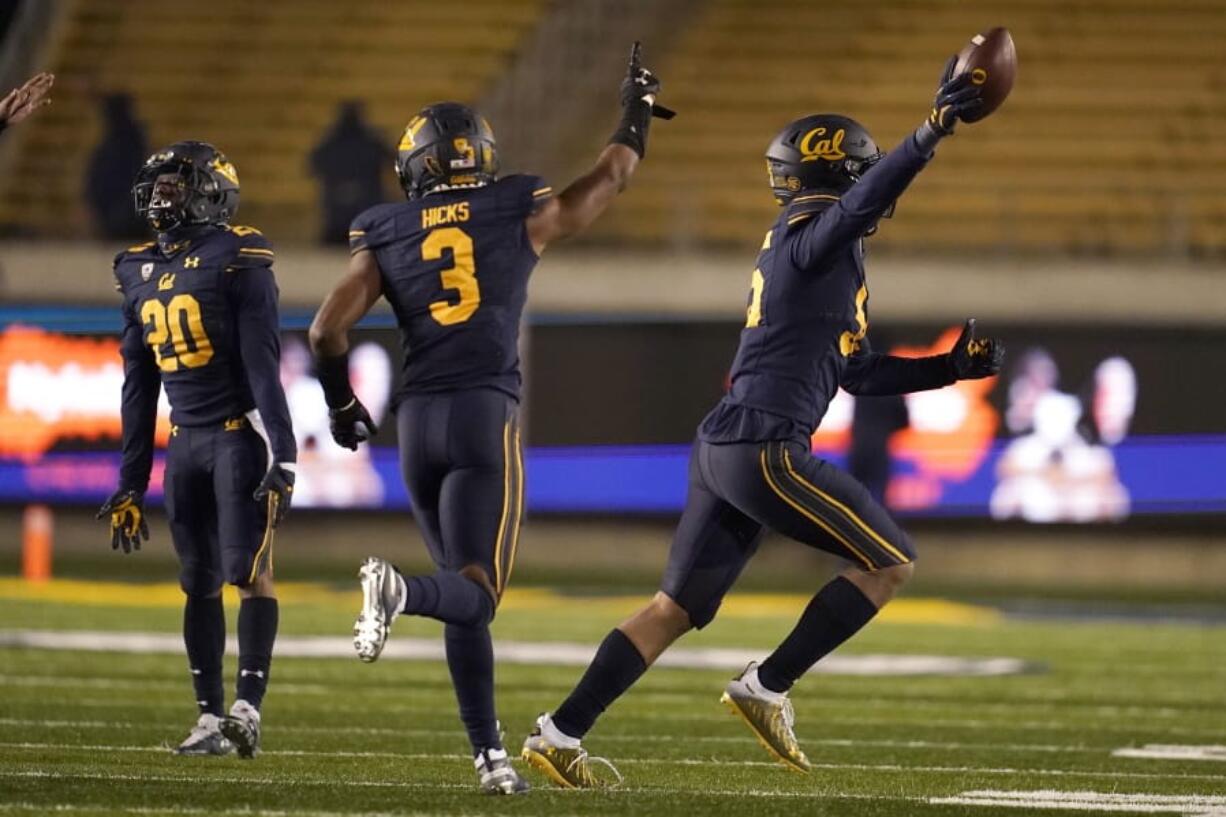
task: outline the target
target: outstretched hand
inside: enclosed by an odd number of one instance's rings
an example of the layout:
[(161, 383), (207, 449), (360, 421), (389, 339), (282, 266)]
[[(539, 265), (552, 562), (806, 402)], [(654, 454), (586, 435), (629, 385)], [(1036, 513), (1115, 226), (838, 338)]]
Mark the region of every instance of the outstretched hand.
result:
[(666, 120), (674, 118), (676, 114), (673, 110), (656, 104), (655, 100), (661, 86), (659, 79), (648, 69), (641, 65), (641, 41), (635, 41), (632, 47), (626, 75), (621, 85), (621, 99), (623, 107), (638, 99), (642, 99), (652, 106), (652, 116)]
[(951, 135), (958, 121), (982, 106), (982, 88), (972, 83), (969, 73), (964, 73), (954, 78), (954, 72), (958, 58), (951, 55), (942, 72), (932, 111), (928, 120), (933, 129), (943, 136)]
[(956, 380), (981, 379), (998, 374), (1002, 367), (1005, 355), (1004, 344), (995, 339), (976, 339), (976, 319), (967, 319), (961, 334), (949, 354), (951, 370)]
[(54, 82), (54, 74), (43, 72), (29, 79), (20, 87), (13, 90), (0, 101), (0, 126), (21, 122), (40, 108), (50, 104), (51, 100), (48, 94)]

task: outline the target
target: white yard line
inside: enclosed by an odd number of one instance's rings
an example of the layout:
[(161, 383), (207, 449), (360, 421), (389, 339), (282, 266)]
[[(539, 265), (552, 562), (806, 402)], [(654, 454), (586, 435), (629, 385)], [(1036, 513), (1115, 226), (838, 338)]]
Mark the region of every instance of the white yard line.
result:
[(1219, 796), (1105, 793), (1087, 791), (1071, 792), (1048, 790), (1032, 791), (979, 790), (969, 791), (950, 797), (928, 798), (927, 803), (940, 804), (1080, 811), (1145, 814), (1153, 813), (1178, 814), (1187, 817), (1226, 817), (1226, 797)]
[[(1105, 779), (1165, 780), (1198, 780), (1226, 782), (1226, 776), (1205, 774), (1096, 771), (1010, 767), (945, 766), (923, 765), (852, 763), (819, 763), (812, 763), (813, 768), (834, 771), (846, 770), (912, 773), (1006, 775), (1011, 776), (1024, 775), (1058, 777)], [(266, 752), (271, 756), (378, 758), (417, 760), (444, 760), (467, 759), (465, 755), (438, 753), (414, 753), (286, 750)], [(723, 760), (711, 758), (674, 758), (612, 757), (616, 764), (643, 765), (727, 767), (774, 767), (778, 765), (775, 761)], [(15, 743), (0, 743), (0, 748), (47, 750), (113, 751), (161, 754), (170, 751), (166, 746), (131, 746), (104, 744), (82, 745), (47, 743)]]
[(1127, 758), (1168, 760), (1182, 760), (1226, 762), (1226, 745), (1188, 745), (1148, 744), (1142, 747), (1123, 747), (1112, 752), (1112, 756)]
[[(818, 674), (864, 676), (915, 675), (995, 676), (1017, 674), (1028, 670), (1028, 664), (1016, 658), (971, 658), (929, 655), (834, 655), (823, 660), (810, 672)], [(166, 633), (87, 631), (0, 630), (0, 647), (154, 654), (181, 654), (183, 650), (181, 635)], [(534, 642), (498, 641), (495, 651), (500, 662), (512, 664), (586, 666), (594, 655), (595, 645), (563, 642)], [(682, 668), (740, 670), (750, 661), (761, 659), (761, 650), (742, 648), (676, 648), (666, 653), (656, 662), (658, 666)], [(285, 636), (277, 639), (277, 657), (353, 658), (352, 639), (344, 637)], [(381, 655), (381, 660), (445, 660), (442, 639), (399, 638), (391, 640)], [(238, 649), (231, 638), (230, 651)]]

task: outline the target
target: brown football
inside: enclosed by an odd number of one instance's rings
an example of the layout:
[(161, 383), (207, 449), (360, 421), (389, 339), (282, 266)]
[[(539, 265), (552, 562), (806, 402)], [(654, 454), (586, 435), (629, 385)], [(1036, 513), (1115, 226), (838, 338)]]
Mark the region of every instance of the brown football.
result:
[(954, 72), (954, 77), (969, 73), (973, 84), (982, 86), (982, 108), (963, 119), (969, 123), (983, 119), (997, 109), (1007, 98), (1013, 86), (1017, 72), (1017, 58), (1013, 39), (1005, 27), (996, 27), (975, 35), (959, 53)]

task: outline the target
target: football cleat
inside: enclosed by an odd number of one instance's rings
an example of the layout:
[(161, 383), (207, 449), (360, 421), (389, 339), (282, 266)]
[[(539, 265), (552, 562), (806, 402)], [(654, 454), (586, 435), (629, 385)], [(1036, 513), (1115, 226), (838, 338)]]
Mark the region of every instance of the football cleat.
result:
[(239, 699), (232, 705), (229, 715), (221, 722), (220, 728), (222, 733), (234, 746), (241, 758), (250, 759), (259, 753), (261, 732), (261, 717), (259, 711), (244, 700)]
[(512, 795), (525, 793), (530, 790), (529, 784), (519, 776), (512, 766), (506, 749), (482, 749), (474, 759), (474, 763), (479, 779), (481, 793), (492, 795)]
[(751, 662), (742, 674), (728, 683), (720, 700), (746, 723), (764, 747), (778, 760), (792, 770), (805, 773), (811, 771), (811, 765), (794, 734), (794, 710), (785, 693), (776, 693), (762, 687), (758, 680), (756, 662)]
[(180, 743), (173, 751), (174, 754), (184, 756), (224, 756), (234, 751), (234, 745), (222, 732), (221, 727), (222, 719), (214, 714), (201, 714), (185, 740)]
[[(525, 740), (521, 754), (523, 760), (543, 773), (555, 785), (562, 788), (610, 788), (622, 782), (622, 776), (607, 759), (590, 757), (587, 751), (578, 746), (564, 748), (544, 735), (552, 725), (547, 712), (538, 717), (531, 733)], [(617, 777), (615, 782), (598, 779), (592, 770), (592, 763), (602, 763)]]
[(376, 661), (383, 649), (390, 631), (390, 627), (402, 608), (401, 586), (395, 568), (387, 561), (377, 557), (368, 557), (361, 566), (359, 576), (363, 594), (363, 604), (354, 626), (354, 647), (360, 660), (367, 663)]

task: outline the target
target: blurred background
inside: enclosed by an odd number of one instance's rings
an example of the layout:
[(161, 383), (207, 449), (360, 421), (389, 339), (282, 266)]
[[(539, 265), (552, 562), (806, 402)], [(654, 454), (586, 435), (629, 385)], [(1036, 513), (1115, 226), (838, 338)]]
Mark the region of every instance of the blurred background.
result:
[[(967, 316), (1011, 352), (1001, 377), (903, 398), (837, 398), (812, 444), (860, 477), (914, 530), (921, 553), (920, 591), (1112, 605), (1122, 600), (1221, 605), (1226, 594), (1226, 187), (1226, 14), (1217, 0), (1113, 0), (950, 3), (942, 0), (893, 0), (843, 5), (794, 0), (476, 0), (466, 3), (285, 0), (158, 3), (130, 0), (0, 2), (0, 92), (42, 69), (55, 72), (54, 104), (0, 138), (0, 575), (171, 578), (173, 557), (161, 513), (140, 559), (113, 558), (93, 511), (116, 484), (121, 372), (111, 258), (145, 233), (131, 213), (130, 180), (148, 152), (187, 137), (216, 143), (239, 169), (243, 199), (236, 223), (259, 227), (277, 247), (285, 331), (283, 374), (303, 455), (294, 512), (278, 539), (278, 575), (300, 578), (346, 577), (369, 550), (412, 566), (425, 561), (397, 469), (393, 422), (358, 456), (334, 447), (304, 341), (312, 313), (344, 267), (348, 220), (370, 204), (399, 199), (391, 153), (400, 129), (420, 106), (446, 99), (476, 104), (495, 127), (505, 172), (536, 172), (560, 189), (592, 162), (618, 120), (617, 92), (630, 42), (639, 38), (678, 119), (654, 124), (647, 158), (627, 191), (584, 238), (549, 250), (535, 273), (524, 337), (528, 512), (516, 582), (652, 588), (684, 497), (687, 445), (699, 420), (722, 393), (743, 320), (753, 258), (776, 211), (765, 180), (763, 150), (783, 124), (811, 112), (840, 112), (860, 120), (888, 150), (925, 117), (941, 66), (973, 33), (1001, 24), (1014, 34), (1020, 78), (1002, 110), (948, 140), (868, 246), (873, 347), (920, 355), (947, 350)], [(389, 312), (376, 310), (357, 334), (354, 377), (364, 403), (386, 416), (399, 369), (398, 339)], [(824, 579), (827, 564), (801, 546), (775, 539), (746, 576), (746, 586), (810, 590)]]

